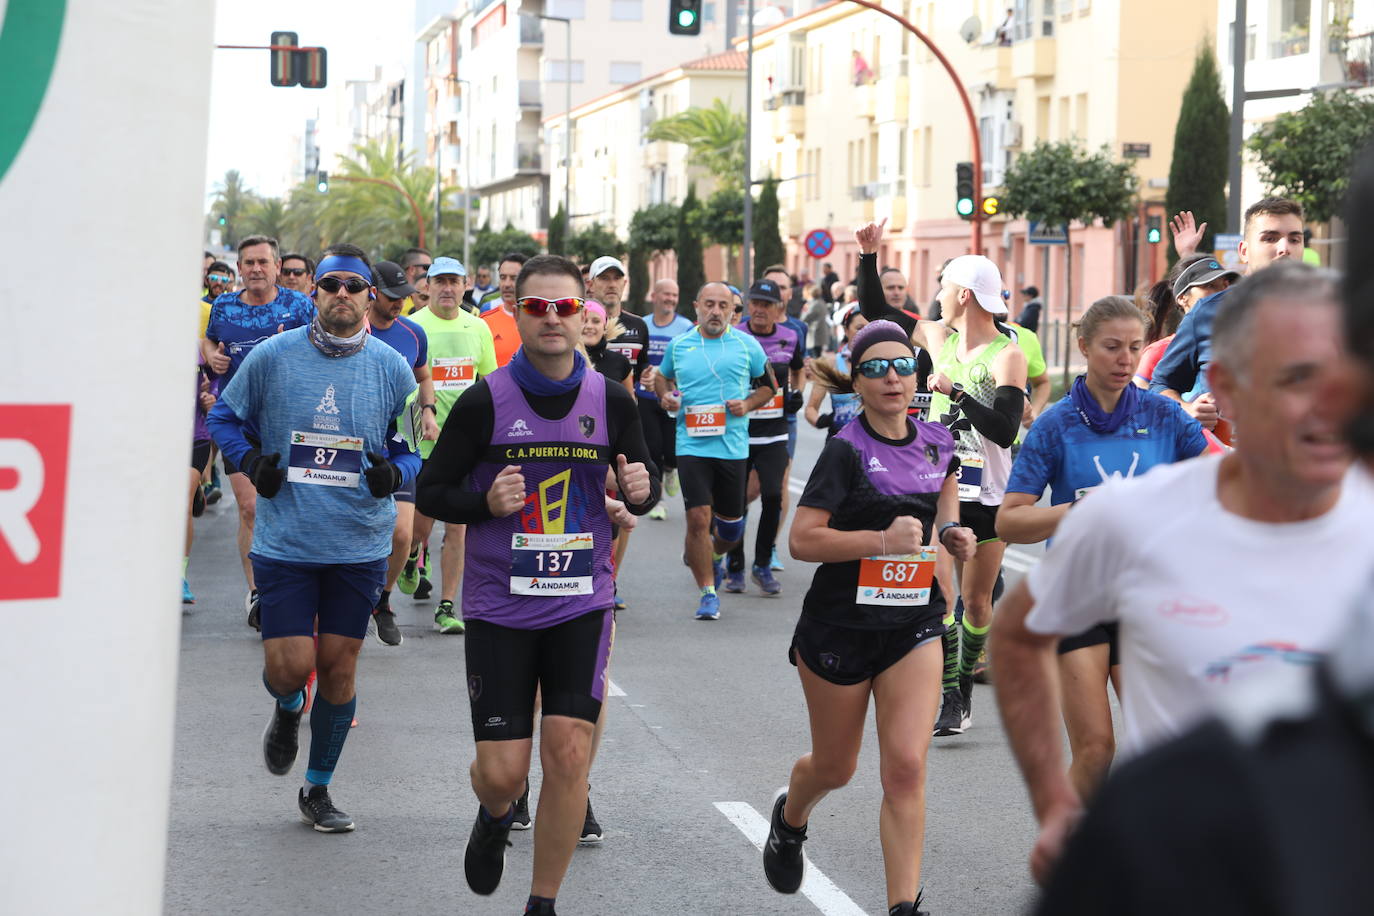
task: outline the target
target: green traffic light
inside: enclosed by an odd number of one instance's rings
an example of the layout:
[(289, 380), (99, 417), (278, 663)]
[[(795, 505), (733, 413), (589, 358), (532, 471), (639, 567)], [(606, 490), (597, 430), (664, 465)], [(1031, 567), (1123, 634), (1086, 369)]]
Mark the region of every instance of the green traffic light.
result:
[(218, 225), (222, 226), (226, 225), (227, 219), (223, 216), (218, 217)]
[(678, 12), (678, 26), (685, 29), (691, 28), (696, 18), (696, 14), (694, 10), (683, 9)]
[(1151, 244), (1157, 244), (1161, 241), (1162, 235), (1161, 230), (1156, 228), (1150, 228), (1147, 233), (1147, 241)]
[(974, 203), (972, 199), (966, 197), (964, 198), (959, 198), (956, 204), (957, 213), (962, 217), (970, 216), (974, 211)]

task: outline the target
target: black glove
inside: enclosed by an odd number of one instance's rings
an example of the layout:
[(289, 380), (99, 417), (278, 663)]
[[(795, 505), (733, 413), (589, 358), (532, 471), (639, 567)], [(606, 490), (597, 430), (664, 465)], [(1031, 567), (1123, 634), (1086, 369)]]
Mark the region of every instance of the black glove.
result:
[(403, 478), (399, 468), (381, 455), (371, 452), (366, 452), (366, 458), (373, 464), (363, 472), (370, 492), (376, 498), (384, 498), (394, 493), (401, 486)]
[(784, 407), (786, 415), (795, 415), (803, 409), (804, 403), (803, 395), (801, 391), (794, 390), (788, 392), (785, 398), (785, 403)]
[(261, 497), (270, 499), (277, 495), (286, 479), (287, 471), (278, 467), (281, 456), (278, 451), (264, 456), (260, 449), (254, 448), (249, 451), (240, 466)]
[(833, 413), (826, 413), (819, 415), (815, 424), (816, 428), (823, 429), (832, 427), (834, 418)]

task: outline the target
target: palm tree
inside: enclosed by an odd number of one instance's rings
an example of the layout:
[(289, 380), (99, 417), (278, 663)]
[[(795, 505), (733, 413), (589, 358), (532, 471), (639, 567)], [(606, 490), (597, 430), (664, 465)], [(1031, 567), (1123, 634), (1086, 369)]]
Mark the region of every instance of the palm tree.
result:
[(284, 247), (287, 234), (286, 205), (280, 198), (260, 198), (253, 201), (243, 216), (240, 225), (244, 237), (251, 235), (265, 235), (279, 240)]
[(682, 143), (688, 146), (692, 158), (716, 178), (719, 188), (743, 189), (745, 120), (743, 114), (733, 110), (717, 97), (709, 108), (693, 107), (671, 117), (660, 119), (650, 126), (647, 139)]
[(216, 225), (220, 216), (225, 219), (222, 234), (223, 245), (233, 248), (239, 237), (249, 234), (239, 231), (239, 222), (257, 197), (244, 183), (239, 171), (231, 169), (226, 172), (223, 181), (217, 184), (211, 204), (211, 224)]
[[(318, 227), (324, 239), (331, 242), (347, 241), (371, 252), (391, 255), (415, 244), (420, 236), (414, 212), (406, 198), (393, 188), (374, 183), (333, 180), (320, 209)], [(389, 140), (385, 142), (371, 141), (355, 146), (352, 154), (338, 156), (335, 178), (373, 178), (388, 181), (404, 189), (420, 208), (420, 217), (429, 231), (433, 215), (426, 212), (434, 190), (435, 174), (433, 169), (415, 166), (411, 153), (399, 157), (395, 144)]]

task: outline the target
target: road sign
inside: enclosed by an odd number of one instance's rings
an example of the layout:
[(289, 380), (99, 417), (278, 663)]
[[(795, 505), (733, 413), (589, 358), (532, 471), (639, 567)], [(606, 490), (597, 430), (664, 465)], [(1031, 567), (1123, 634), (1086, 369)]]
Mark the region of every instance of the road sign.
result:
[(1066, 245), (1068, 240), (1068, 228), (1066, 224), (1056, 227), (1049, 227), (1039, 222), (1031, 221), (1028, 232), (1028, 242), (1033, 245)]
[(822, 229), (816, 229), (807, 234), (804, 240), (804, 246), (811, 257), (819, 259), (827, 256), (834, 250), (834, 238), (828, 230)]
[(1149, 158), (1151, 155), (1151, 143), (1123, 143), (1123, 158)]

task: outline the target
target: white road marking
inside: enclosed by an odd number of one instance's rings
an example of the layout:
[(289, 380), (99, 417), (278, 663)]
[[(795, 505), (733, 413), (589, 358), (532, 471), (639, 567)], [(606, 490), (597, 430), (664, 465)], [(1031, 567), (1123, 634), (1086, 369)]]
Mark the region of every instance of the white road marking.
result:
[[(865, 911), (858, 906), (808, 859), (805, 878), (800, 890), (825, 916), (865, 916)], [(769, 825), (766, 819), (747, 803), (739, 802), (716, 802), (715, 807), (731, 821), (760, 852), (768, 836)]]
[(607, 693), (608, 697), (623, 697), (628, 695), (613, 681), (608, 681), (608, 688)]

